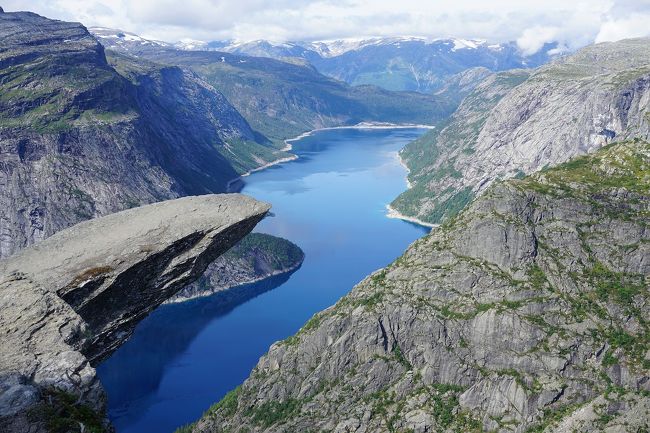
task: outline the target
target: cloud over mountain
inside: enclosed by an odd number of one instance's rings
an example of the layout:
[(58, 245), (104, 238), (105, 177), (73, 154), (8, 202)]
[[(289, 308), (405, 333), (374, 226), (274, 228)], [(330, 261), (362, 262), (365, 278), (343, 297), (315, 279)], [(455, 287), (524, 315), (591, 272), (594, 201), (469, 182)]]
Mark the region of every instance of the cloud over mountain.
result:
[(418, 0), (401, 0), (398, 8), (393, 0), (278, 0), (271, 2), (263, 0), (185, 0), (181, 2), (173, 0), (6, 0), (2, 3), (6, 10), (29, 9), (45, 15), (62, 19), (80, 21), (87, 25), (96, 25), (124, 29), (157, 39), (175, 41), (187, 38), (207, 40), (223, 39), (314, 40), (353, 37), (410, 35), (434, 38), (452, 36), (466, 38), (481, 38), (499, 42), (516, 40), (523, 51), (530, 54), (538, 50), (547, 42), (557, 42), (561, 48), (573, 49), (589, 43), (650, 35), (650, 0), (600, 0), (568, 2), (564, 0), (549, 0), (542, 2), (524, 2), (516, 0), (496, 0), (489, 2), (477, 0), (448, 0), (425, 2)]

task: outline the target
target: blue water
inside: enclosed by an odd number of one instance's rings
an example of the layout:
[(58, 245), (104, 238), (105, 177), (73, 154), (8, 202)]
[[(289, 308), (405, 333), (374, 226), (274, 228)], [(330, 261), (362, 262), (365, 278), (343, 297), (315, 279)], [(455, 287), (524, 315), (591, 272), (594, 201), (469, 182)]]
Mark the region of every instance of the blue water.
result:
[(261, 222), (255, 230), (284, 237), (298, 244), (306, 254), (302, 267), (293, 274), (180, 304), (162, 306), (141, 323), (131, 339), (97, 369), (109, 397), (109, 415), (119, 433), (164, 433), (197, 419), (209, 406), (243, 381), (270, 344), (294, 333), (315, 313), (333, 304), (369, 273), (389, 263), (401, 254), (410, 243), (428, 232), (425, 228), (399, 220), (386, 218), (385, 206), (405, 188), (405, 170), (398, 162), (396, 151), (425, 132), (419, 129), (369, 130), (338, 129), (322, 131), (293, 143), (298, 160), (275, 166), (245, 178), (241, 188), (242, 192), (273, 204), (272, 215)]

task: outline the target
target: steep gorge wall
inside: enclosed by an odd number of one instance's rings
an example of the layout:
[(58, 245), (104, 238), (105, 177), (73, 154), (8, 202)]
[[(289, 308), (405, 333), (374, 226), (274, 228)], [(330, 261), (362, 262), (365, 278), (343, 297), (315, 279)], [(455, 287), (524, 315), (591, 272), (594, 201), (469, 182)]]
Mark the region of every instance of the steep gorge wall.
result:
[(632, 39), (591, 46), (563, 59), (539, 68), (530, 74), (521, 72), (504, 72), (489, 78), (469, 95), (447, 123), (404, 149), (400, 154), (411, 170), (409, 179), (414, 186), (391, 204), (402, 213), (435, 224), (456, 213), (474, 197), (482, 193), (495, 180), (519, 176), (564, 162), (578, 155), (592, 152), (611, 142), (635, 137), (647, 139), (650, 135), (650, 39)]
[(650, 233), (647, 228), (650, 199), (650, 144), (639, 140), (610, 146), (594, 154), (526, 178), (495, 184), (458, 216), (415, 243), (391, 265), (370, 275), (334, 306), (314, 316), (296, 335), (273, 345), (242, 386), (226, 396), (190, 428), (195, 432), (217, 432), (239, 429), (254, 432), (324, 431), (336, 432), (594, 432), (635, 432), (647, 430), (650, 405), (649, 323)]
[(188, 195), (223, 192), (228, 181), (245, 171), (286, 155), (269, 146), (268, 141), (254, 131), (225, 97), (190, 72), (137, 59), (112, 56), (110, 65), (102, 47), (82, 25), (48, 19), (31, 13), (0, 13), (0, 257), (5, 257), (77, 222), (147, 203)]

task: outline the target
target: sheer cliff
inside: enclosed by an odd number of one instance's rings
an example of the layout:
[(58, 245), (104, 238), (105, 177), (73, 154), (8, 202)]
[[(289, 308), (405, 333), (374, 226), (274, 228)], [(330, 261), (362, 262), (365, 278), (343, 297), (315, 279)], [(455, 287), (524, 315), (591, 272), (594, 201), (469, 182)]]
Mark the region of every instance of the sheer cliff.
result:
[(566, 161), (575, 156), (592, 152), (610, 142), (635, 137), (646, 138), (650, 137), (650, 39), (633, 39), (590, 46), (572, 55), (532, 71), (507, 71), (489, 77), (468, 95), (454, 114), (437, 129), (408, 146), (400, 153), (410, 171), (411, 188), (398, 197), (391, 205), (401, 213), (432, 223), (437, 223), (455, 214), (497, 179), (522, 176)]
[[(456, 106), (457, 102), (439, 95), (429, 95), (413, 92), (401, 92), (389, 91), (372, 85), (352, 86), (321, 74), (313, 66), (299, 62), (283, 61), (269, 58), (253, 57), (215, 51), (186, 51), (164, 44), (137, 40), (131, 42), (118, 38), (101, 37), (107, 33), (104, 29), (98, 33), (99, 39), (108, 49), (161, 63), (190, 69), (225, 95), (228, 99), (255, 129), (271, 139), (279, 149), (285, 146), (284, 140), (316, 128), (354, 124), (365, 121), (375, 121), (399, 123), (419, 123), (428, 124), (448, 116)], [(119, 34), (118, 30), (109, 33)]]
[(233, 194), (181, 198), (127, 210), (81, 223), (57, 233), (37, 245), (27, 248), (0, 262), (0, 394), (0, 430), (10, 432), (73, 431), (103, 431), (109, 427), (104, 418), (105, 395), (94, 368), (100, 360), (108, 356), (130, 336), (138, 322), (159, 305), (202, 274), (208, 265), (243, 237), (264, 217), (270, 206), (245, 196)]

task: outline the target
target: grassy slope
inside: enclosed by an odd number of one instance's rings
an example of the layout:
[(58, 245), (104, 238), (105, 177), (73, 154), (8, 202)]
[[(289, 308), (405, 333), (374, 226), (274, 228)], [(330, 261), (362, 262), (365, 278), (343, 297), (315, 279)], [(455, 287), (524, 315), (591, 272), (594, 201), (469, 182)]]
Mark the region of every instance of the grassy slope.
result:
[[(212, 142), (214, 149), (226, 159), (238, 173), (242, 174), (273, 161), (290, 156), (289, 153), (279, 150), (272, 145), (271, 141), (262, 135), (254, 132), (242, 119), (237, 119), (240, 114), (228, 112), (227, 107), (221, 115), (236, 117), (232, 121), (248, 134), (247, 136), (237, 135), (228, 135), (210, 125), (204, 127), (205, 134), (198, 139), (207, 142)], [(130, 80), (135, 86), (140, 86), (147, 81), (155, 80), (162, 81), (161, 77), (170, 67), (144, 59), (127, 56), (115, 52), (109, 51), (108, 56), (109, 63), (123, 76)], [(180, 98), (186, 98), (192, 94), (193, 88), (184, 94), (180, 94), (175, 105), (173, 100), (168, 106), (176, 105), (176, 110), (187, 110), (187, 116), (192, 116), (198, 119), (197, 113), (192, 113), (191, 110), (196, 110), (201, 108), (192, 101), (186, 101)], [(200, 83), (206, 93), (213, 90), (204, 83)], [(163, 89), (164, 93), (175, 91), (173, 82), (168, 89)], [(178, 117), (178, 113), (171, 113), (169, 118), (172, 122)], [(226, 122), (227, 129), (229, 118), (216, 118), (217, 121)], [(215, 104), (226, 101), (220, 101), (221, 95), (217, 94), (215, 98)], [(193, 78), (189, 74), (185, 76), (186, 80)], [(185, 127), (185, 125), (179, 125), (179, 129)], [(195, 130), (199, 129), (199, 125), (196, 126)], [(164, 95), (159, 95), (162, 100)]]
[(146, 57), (156, 61), (190, 68), (225, 95), (228, 99), (248, 121), (254, 129), (270, 138), (280, 147), (284, 145), (283, 140), (315, 128), (356, 123), (363, 121), (376, 121), (422, 123), (429, 124), (448, 115), (454, 108), (442, 97), (404, 92), (391, 92), (372, 86), (352, 87), (324, 76), (309, 66), (293, 64), (266, 58), (243, 57), (217, 52), (188, 52), (172, 50), (159, 50), (142, 54)]

